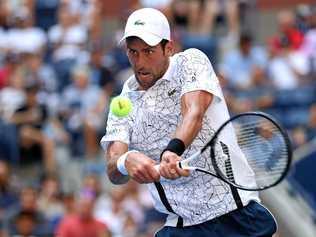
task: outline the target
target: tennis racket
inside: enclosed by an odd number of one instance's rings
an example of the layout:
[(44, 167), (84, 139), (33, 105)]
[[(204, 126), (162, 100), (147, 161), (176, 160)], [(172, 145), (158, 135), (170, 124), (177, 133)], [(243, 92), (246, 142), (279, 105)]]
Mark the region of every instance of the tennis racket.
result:
[[(274, 186), (283, 180), (289, 170), (292, 157), (292, 151), (288, 135), (282, 127), (268, 114), (261, 112), (246, 112), (234, 116), (222, 124), (212, 137), (210, 141), (206, 143), (202, 149), (186, 159), (179, 162), (179, 167), (183, 169), (193, 170), (217, 177), (228, 184), (233, 186), (239, 189), (251, 191), (260, 191)], [(223, 138), (229, 139), (233, 141), (229, 146), (225, 144)], [(235, 172), (242, 172), (242, 177)], [(239, 159), (234, 159), (235, 156), (239, 156)], [(155, 167), (159, 170), (159, 164)]]

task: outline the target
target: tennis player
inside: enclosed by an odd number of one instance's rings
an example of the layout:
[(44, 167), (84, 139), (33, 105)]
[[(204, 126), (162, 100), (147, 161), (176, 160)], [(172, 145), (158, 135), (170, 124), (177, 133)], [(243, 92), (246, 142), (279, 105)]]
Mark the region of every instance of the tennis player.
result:
[[(275, 233), (277, 228), (275, 220), (269, 211), (261, 205), (257, 192), (242, 191), (230, 186), (214, 177), (197, 172), (190, 173), (177, 167), (177, 161), (185, 159), (201, 148), (208, 141), (219, 126), (229, 118), (227, 107), (217, 78), (210, 62), (204, 53), (196, 49), (189, 49), (173, 55), (173, 43), (170, 38), (170, 30), (168, 20), (160, 11), (150, 8), (144, 8), (135, 11), (129, 16), (121, 43), (125, 43), (128, 57), (134, 73), (124, 84), (121, 95), (129, 97), (133, 104), (133, 110), (128, 116), (121, 118), (116, 117), (110, 113), (107, 123), (107, 130), (100, 143), (106, 151), (107, 167), (107, 172), (110, 179), (114, 184), (124, 184), (131, 178), (140, 183), (146, 183), (153, 198), (155, 207), (159, 211), (168, 214), (164, 227), (156, 233), (156, 237), (200, 237), (223, 236), (227, 237), (248, 236), (271, 236)], [(232, 145), (228, 138), (222, 137), (220, 143), (225, 150), (229, 152)], [(242, 179), (247, 180), (247, 171), (241, 169), (234, 173), (236, 179)], [(157, 171), (154, 166), (160, 163), (160, 167)], [(232, 158), (239, 159), (237, 155)]]

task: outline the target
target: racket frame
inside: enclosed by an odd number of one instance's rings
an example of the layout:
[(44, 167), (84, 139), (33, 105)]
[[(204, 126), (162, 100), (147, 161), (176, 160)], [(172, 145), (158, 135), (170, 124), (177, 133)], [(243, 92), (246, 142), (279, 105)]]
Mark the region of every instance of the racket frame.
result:
[[(251, 112), (247, 112), (238, 114), (232, 117), (221, 125), (214, 134), (211, 140), (199, 151), (195, 153), (187, 159), (183, 160), (179, 162), (179, 167), (183, 169), (195, 170), (204, 173), (211, 175), (220, 179), (230, 185), (239, 189), (247, 191), (259, 191), (264, 190), (277, 185), (284, 179), (288, 172), (290, 168), (292, 160), (292, 154), (293, 156), (290, 140), (287, 133), (285, 131), (277, 121), (269, 115), (263, 112), (255, 111)], [(284, 139), (288, 156), (287, 163), (285, 168), (281, 176), (274, 182), (268, 185), (254, 188), (244, 187), (246, 186), (239, 185), (229, 180), (222, 172), (219, 168), (216, 161), (215, 156), (215, 145), (217, 141), (219, 135), (226, 125), (238, 118), (247, 115), (253, 115), (260, 116), (265, 118), (271, 122), (278, 128)], [(216, 174), (214, 174), (206, 170), (202, 169), (198, 167), (193, 167), (189, 166), (190, 161), (197, 159), (208, 147), (210, 147), (211, 157), (211, 161)]]

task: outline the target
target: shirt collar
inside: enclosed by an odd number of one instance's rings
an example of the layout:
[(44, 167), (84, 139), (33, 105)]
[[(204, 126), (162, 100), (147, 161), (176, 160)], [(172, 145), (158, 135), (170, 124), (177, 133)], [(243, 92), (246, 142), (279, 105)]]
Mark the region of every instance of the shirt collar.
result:
[(173, 72), (174, 70), (174, 62), (173, 57), (170, 57), (169, 60), (169, 65), (164, 75), (163, 75), (161, 79), (171, 81)]

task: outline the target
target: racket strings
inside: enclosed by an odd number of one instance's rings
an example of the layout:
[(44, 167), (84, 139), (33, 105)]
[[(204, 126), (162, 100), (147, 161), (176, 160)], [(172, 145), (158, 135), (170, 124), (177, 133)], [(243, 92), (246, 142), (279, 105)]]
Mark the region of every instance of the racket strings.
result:
[[(233, 129), (234, 133), (231, 137), (234, 136), (237, 141), (238, 149), (234, 150), (234, 155), (238, 155), (244, 158), (245, 165), (239, 171), (246, 173), (252, 174), (255, 180), (252, 188), (268, 186), (278, 181), (283, 174), (288, 164), (288, 154), (287, 145), (283, 136), (279, 128), (269, 120), (263, 117), (250, 115), (248, 116), (243, 116), (238, 119), (233, 120), (230, 125), (225, 127), (221, 133), (230, 134)], [(247, 185), (239, 182), (234, 176), (236, 172), (234, 169), (234, 164), (231, 158), (233, 156), (225, 154), (225, 152), (216, 152), (216, 156), (218, 167), (223, 174), (230, 181), (242, 186)]]

